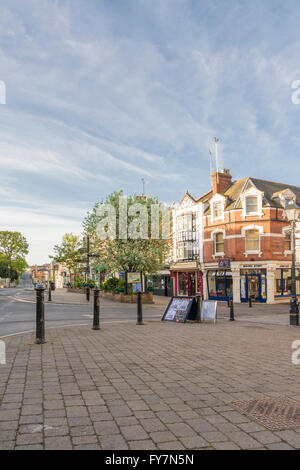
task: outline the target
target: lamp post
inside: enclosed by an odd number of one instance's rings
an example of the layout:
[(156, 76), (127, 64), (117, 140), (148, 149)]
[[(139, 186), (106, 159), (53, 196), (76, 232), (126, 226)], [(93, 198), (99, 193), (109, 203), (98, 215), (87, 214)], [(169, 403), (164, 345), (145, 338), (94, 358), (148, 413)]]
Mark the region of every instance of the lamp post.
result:
[(292, 262), (292, 268), (291, 270), (292, 278), (291, 299), (290, 304), (290, 326), (299, 326), (299, 312), (297, 299), (296, 292), (295, 264), (295, 226), (299, 216), (300, 210), (293, 201), (286, 206), (285, 211), (285, 215), (291, 224), (291, 240)]

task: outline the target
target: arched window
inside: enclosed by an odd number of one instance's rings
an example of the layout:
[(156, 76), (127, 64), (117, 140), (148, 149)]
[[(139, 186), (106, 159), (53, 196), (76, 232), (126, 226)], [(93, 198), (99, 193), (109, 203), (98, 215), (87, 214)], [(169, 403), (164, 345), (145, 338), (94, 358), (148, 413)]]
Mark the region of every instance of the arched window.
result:
[(257, 251), (260, 249), (259, 236), (259, 230), (255, 229), (249, 229), (245, 231), (246, 243), (246, 251)]
[(215, 234), (215, 252), (216, 254), (220, 253), (224, 253), (224, 237), (222, 232), (220, 232)]
[(246, 212), (247, 214), (251, 213), (259, 211), (258, 210), (258, 198), (255, 196), (249, 196), (247, 197), (246, 198)]

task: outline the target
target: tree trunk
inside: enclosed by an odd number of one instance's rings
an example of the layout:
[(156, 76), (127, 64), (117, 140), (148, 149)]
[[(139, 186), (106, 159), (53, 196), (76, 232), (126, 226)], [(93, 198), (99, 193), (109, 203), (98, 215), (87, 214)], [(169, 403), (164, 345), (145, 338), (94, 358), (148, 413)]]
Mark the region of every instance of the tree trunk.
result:
[(141, 292), (143, 292), (143, 273), (141, 270), (140, 275), (141, 288)]
[(128, 293), (128, 274), (126, 270), (125, 272), (125, 295), (129, 294)]

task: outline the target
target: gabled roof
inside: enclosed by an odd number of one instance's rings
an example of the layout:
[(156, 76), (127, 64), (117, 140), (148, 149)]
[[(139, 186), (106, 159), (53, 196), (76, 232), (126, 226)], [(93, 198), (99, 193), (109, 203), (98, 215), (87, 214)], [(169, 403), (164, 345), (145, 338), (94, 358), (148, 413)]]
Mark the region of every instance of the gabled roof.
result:
[[(232, 209), (241, 209), (241, 201), (239, 200), (240, 196), (248, 186), (252, 185), (253, 186), (263, 193), (263, 207), (272, 207), (283, 208), (278, 197), (280, 193), (284, 192), (286, 190), (291, 190), (296, 196), (296, 202), (300, 207), (300, 187), (295, 186), (284, 183), (278, 183), (266, 180), (249, 177), (234, 181), (231, 184), (222, 194), (228, 198), (225, 208), (225, 212)], [(205, 212), (207, 216), (210, 212), (210, 207), (208, 207)], [(208, 200), (210, 200), (212, 196), (212, 191), (211, 195)]]

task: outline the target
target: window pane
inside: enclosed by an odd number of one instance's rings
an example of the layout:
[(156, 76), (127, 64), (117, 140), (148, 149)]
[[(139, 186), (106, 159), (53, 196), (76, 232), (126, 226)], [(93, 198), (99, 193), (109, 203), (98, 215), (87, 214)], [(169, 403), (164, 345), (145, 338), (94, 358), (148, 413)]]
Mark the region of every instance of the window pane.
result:
[(223, 253), (224, 251), (224, 244), (223, 233), (217, 233), (215, 236), (215, 245), (216, 253)]
[(257, 199), (257, 197), (247, 197), (246, 200), (246, 211), (247, 213), (252, 212), (257, 212), (258, 208)]
[(217, 217), (221, 217), (222, 215), (222, 204), (219, 200), (219, 202), (215, 202), (213, 206), (214, 210), (214, 215), (215, 219)]
[(289, 232), (285, 232), (285, 236), (284, 247), (285, 250), (291, 250), (291, 233)]
[(246, 250), (259, 250), (259, 231), (254, 229), (250, 230), (247, 230), (246, 233)]

